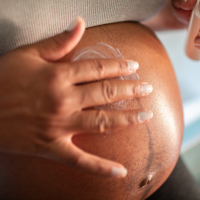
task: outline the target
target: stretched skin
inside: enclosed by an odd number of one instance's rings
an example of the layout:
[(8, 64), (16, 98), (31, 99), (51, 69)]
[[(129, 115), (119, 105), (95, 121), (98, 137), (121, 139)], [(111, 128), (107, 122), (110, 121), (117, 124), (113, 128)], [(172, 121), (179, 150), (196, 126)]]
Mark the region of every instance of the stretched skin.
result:
[(70, 60), (70, 58), (76, 50), (86, 46), (93, 45), (100, 41), (119, 49), (126, 59), (131, 59), (139, 62), (140, 66), (137, 71), (141, 80), (146, 81), (154, 86), (154, 92), (147, 97), (139, 99), (129, 100), (128, 109), (138, 109), (142, 107), (153, 110), (154, 118), (146, 125), (135, 126), (116, 133), (95, 135), (91, 134), (79, 135), (73, 138), (73, 142), (82, 149), (93, 154), (122, 163), (128, 170), (128, 174), (126, 178), (122, 179), (107, 179), (88, 175), (74, 170), (53, 161), (40, 158), (0, 153), (0, 199), (15, 200), (21, 199), (38, 200), (52, 199), (63, 200), (141, 200), (147, 198), (161, 186), (171, 173), (178, 159), (183, 133), (183, 116), (181, 98), (177, 82), (172, 65), (165, 50), (160, 42), (153, 33), (146, 27), (136, 23), (127, 22), (100, 26), (88, 29), (80, 43), (72, 53), (62, 60)]

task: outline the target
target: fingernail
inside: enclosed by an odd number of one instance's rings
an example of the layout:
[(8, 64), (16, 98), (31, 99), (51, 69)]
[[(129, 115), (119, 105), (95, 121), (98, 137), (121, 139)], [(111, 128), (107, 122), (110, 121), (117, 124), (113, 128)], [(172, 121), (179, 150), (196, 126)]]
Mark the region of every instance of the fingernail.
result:
[(139, 63), (137, 62), (131, 61), (133, 60), (129, 60), (127, 61), (128, 65), (128, 70), (131, 71), (136, 71), (139, 67)]
[(142, 94), (145, 95), (146, 95), (152, 92), (153, 90), (153, 86), (148, 84), (143, 84), (142, 87)]
[(111, 173), (112, 176), (117, 177), (126, 177), (127, 173), (127, 170), (124, 168), (113, 167)]
[(76, 27), (79, 23), (81, 19), (82, 18), (78, 16), (78, 17), (75, 18), (69, 25), (67, 29), (67, 31), (71, 31), (76, 28)]
[(185, 3), (188, 1), (186, 0), (181, 0)]
[(139, 112), (138, 117), (138, 121), (141, 123), (146, 121), (147, 120), (152, 119), (153, 115), (152, 111), (141, 111), (143, 112)]

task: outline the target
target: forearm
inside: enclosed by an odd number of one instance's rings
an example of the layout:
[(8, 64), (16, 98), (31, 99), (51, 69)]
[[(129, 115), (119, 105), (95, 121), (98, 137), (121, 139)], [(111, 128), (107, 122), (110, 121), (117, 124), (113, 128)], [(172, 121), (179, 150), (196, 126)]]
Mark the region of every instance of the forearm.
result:
[[(175, 17), (173, 8), (172, 7), (172, 0), (166, 0), (165, 6), (162, 9), (157, 15), (150, 19), (143, 22), (141, 23), (147, 26), (155, 31), (159, 31), (170, 30), (184, 29), (187, 28), (187, 24), (183, 22), (182, 22)], [(189, 11), (188, 15), (190, 15), (191, 11)]]

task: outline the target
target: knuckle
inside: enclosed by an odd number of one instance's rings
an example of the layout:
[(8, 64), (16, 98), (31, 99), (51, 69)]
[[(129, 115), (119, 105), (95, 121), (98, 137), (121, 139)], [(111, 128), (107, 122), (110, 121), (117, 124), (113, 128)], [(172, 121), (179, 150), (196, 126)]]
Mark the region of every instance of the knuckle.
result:
[[(52, 124), (53, 124), (51, 119), (46, 120), (42, 118), (41, 120), (41, 118), (36, 120), (40, 121), (39, 120), (41, 121), (37, 123), (39, 124), (38, 125), (36, 129), (35, 127), (33, 131), (35, 133), (33, 134), (37, 137), (37, 141), (34, 144), (38, 146), (38, 150), (42, 150), (43, 152), (48, 151), (49, 144), (53, 142), (54, 142), (55, 139), (53, 131)], [(41, 122), (42, 121), (44, 122)]]
[(122, 60), (117, 60), (118, 72), (120, 74), (122, 74), (126, 72), (127, 67), (127, 63), (125, 62), (120, 61)]
[(49, 73), (48, 77), (50, 85), (56, 87), (63, 86), (64, 84), (68, 84), (70, 80), (70, 78), (72, 75), (72, 70), (67, 64), (64, 66), (52, 66), (52, 67)]
[(54, 43), (54, 48), (57, 49), (63, 46), (63, 35), (62, 34), (58, 34), (60, 35), (56, 35), (55, 37), (52, 37), (53, 45)]
[(95, 126), (100, 133), (103, 133), (107, 130), (109, 126), (109, 122), (108, 117), (104, 111), (98, 111), (95, 119)]
[(103, 165), (101, 160), (98, 160), (97, 162), (96, 160), (94, 172), (97, 174), (105, 174), (106, 173), (105, 170), (104, 163)]
[(61, 110), (62, 112), (62, 108), (68, 104), (70, 104), (73, 98), (66, 94), (66, 91), (63, 91), (64, 85), (65, 84), (63, 80), (62, 70), (58, 68), (55, 67), (55, 69), (51, 70), (50, 74), (49, 74), (47, 86), (46, 90), (44, 94), (44, 102), (48, 102), (47, 107), (48, 105), (48, 109), (51, 113), (58, 114)]
[(139, 96), (139, 95), (141, 92), (141, 85), (139, 83), (135, 83), (137, 84), (134, 84), (133, 88), (132, 92), (133, 90), (133, 96), (135, 97)]
[(78, 168), (79, 166), (79, 159), (80, 161), (79, 157), (73, 157), (75, 158), (70, 158), (72, 159), (68, 160), (67, 165), (72, 168)]
[(65, 103), (66, 105), (66, 100), (60, 95), (54, 93), (50, 93), (49, 98), (49, 109), (48, 107), (49, 112), (53, 114), (54, 115), (59, 115), (57, 114), (62, 113)]
[(98, 59), (94, 59), (92, 62), (92, 64), (94, 68), (97, 73), (97, 77), (100, 79), (104, 77), (105, 73), (105, 67), (102, 62), (103, 61), (101, 61)]
[(133, 115), (129, 114), (125, 114), (127, 115), (124, 117), (126, 117), (126, 121), (127, 121), (129, 126), (131, 126), (135, 124), (135, 121)]
[(88, 160), (86, 155), (84, 154), (86, 153), (82, 153), (80, 154), (79, 154), (70, 158), (67, 164), (71, 167), (77, 169), (81, 169), (82, 171), (84, 167), (85, 168), (87, 164)]
[(106, 103), (110, 103), (114, 101), (116, 99), (117, 95), (117, 87), (115, 86), (114, 85), (111, 81), (105, 80), (103, 81), (102, 82), (102, 94), (106, 102)]
[(61, 76), (62, 76), (61, 69), (59, 67), (55, 67), (50, 71), (49, 76), (49, 82), (51, 85), (58, 84), (56, 83), (60, 82)]

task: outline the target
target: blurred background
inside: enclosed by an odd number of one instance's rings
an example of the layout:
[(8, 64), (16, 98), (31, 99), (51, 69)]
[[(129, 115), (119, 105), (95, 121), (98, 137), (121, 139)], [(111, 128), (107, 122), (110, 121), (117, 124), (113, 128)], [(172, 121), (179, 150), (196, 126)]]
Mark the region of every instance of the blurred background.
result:
[(158, 37), (165, 47), (171, 59), (177, 77), (181, 92), (183, 102), (184, 116), (185, 127), (184, 134), (183, 142), (181, 152), (181, 156), (186, 165), (194, 177), (200, 185), (200, 61), (193, 61), (188, 58), (187, 57), (184, 51), (185, 49), (185, 43), (187, 35), (187, 31), (174, 31), (158, 32), (156, 33)]

